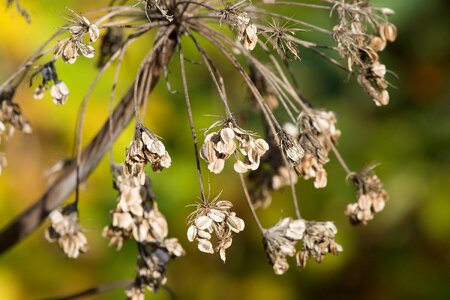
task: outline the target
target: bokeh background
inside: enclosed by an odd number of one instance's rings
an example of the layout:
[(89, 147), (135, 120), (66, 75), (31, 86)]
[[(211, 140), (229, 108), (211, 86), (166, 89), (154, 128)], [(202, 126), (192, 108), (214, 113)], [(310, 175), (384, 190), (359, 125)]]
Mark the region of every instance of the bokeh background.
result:
[[(354, 188), (346, 183), (344, 173), (333, 158), (328, 166), (329, 184), (324, 190), (314, 190), (311, 182), (300, 181), (298, 191), (302, 214), (308, 219), (334, 221), (339, 229), (337, 240), (345, 249), (338, 257), (327, 257), (321, 265), (311, 261), (305, 270), (299, 271), (293, 266), (284, 276), (276, 276), (266, 261), (260, 236), (252, 219), (236, 176), (229, 165), (223, 174), (210, 177), (212, 196), (222, 191), (222, 197), (235, 202), (237, 213), (246, 219), (246, 230), (235, 238), (225, 265), (215, 256), (202, 254), (185, 238), (186, 218), (193, 208), (185, 207), (197, 200), (198, 189), (188, 123), (182, 94), (169, 94), (163, 81), (150, 97), (146, 124), (162, 137), (173, 158), (173, 166), (161, 174), (151, 174), (160, 209), (169, 220), (171, 236), (178, 236), (188, 255), (170, 264), (167, 283), (180, 299), (450, 299), (450, 33), (449, 1), (396, 0), (372, 2), (395, 9), (396, 13), (391, 19), (398, 27), (399, 39), (382, 53), (382, 60), (398, 77), (391, 75), (390, 80), (397, 88), (391, 90), (391, 104), (378, 109), (352, 79), (348, 82), (344, 73), (316, 56), (301, 49), (302, 61), (293, 63), (304, 94), (315, 104), (334, 110), (338, 115), (338, 125), (343, 133), (338, 146), (350, 166), (355, 170), (372, 161), (380, 162), (378, 173), (391, 197), (384, 211), (365, 227), (352, 227), (343, 214), (346, 204), (354, 200)], [(66, 294), (100, 284), (134, 277), (137, 248), (129, 241), (121, 252), (116, 252), (101, 235), (102, 228), (109, 223), (109, 210), (115, 206), (116, 193), (112, 188), (107, 157), (87, 181), (81, 194), (80, 213), (90, 244), (90, 251), (76, 260), (66, 259), (55, 245), (47, 243), (43, 237), (44, 225), (32, 235), (0, 257), (0, 299), (33, 299)], [(35, 134), (27, 136), (18, 133), (9, 141), (0, 145), (0, 151), (7, 153), (9, 165), (0, 177), (0, 228), (5, 225), (43, 193), (47, 184), (42, 172), (59, 160), (70, 156), (78, 106), (96, 72), (92, 60), (79, 59), (75, 65), (56, 63), (59, 74), (69, 87), (72, 93), (65, 107), (55, 107), (49, 96), (39, 101), (31, 99), (32, 89), (25, 86), (18, 91), (16, 99), (34, 127)], [(62, 16), (66, 5), (80, 12), (97, 8), (109, 1), (25, 1), (21, 3), (30, 11), (33, 23), (28, 25), (14, 9), (0, 8), (0, 82), (4, 81), (63, 21)], [(202, 66), (187, 65), (197, 128), (206, 128), (217, 119), (206, 115), (224, 115), (220, 101)], [(105, 75), (89, 102), (83, 141), (88, 142), (107, 117), (112, 70)], [(248, 127), (258, 130), (258, 118), (247, 114), (252, 105), (241, 81), (231, 68), (223, 67), (235, 113), (243, 120), (248, 119)], [(139, 60), (151, 44), (150, 36), (136, 44), (125, 58), (117, 95), (121, 95), (133, 80)], [(260, 212), (263, 224), (268, 226), (293, 213), (288, 192), (279, 192), (269, 209)], [(125, 148), (132, 137), (132, 128), (127, 128), (114, 148), (116, 162), (123, 161)], [(306, 20), (330, 26), (330, 21), (319, 12), (299, 12)], [(169, 76), (173, 89), (181, 91), (178, 68), (175, 62)], [(88, 299), (124, 299), (123, 290), (117, 290)], [(156, 295), (148, 294), (148, 299), (169, 299), (169, 295), (162, 291)], [(187, 47), (187, 56), (195, 58), (195, 52)]]

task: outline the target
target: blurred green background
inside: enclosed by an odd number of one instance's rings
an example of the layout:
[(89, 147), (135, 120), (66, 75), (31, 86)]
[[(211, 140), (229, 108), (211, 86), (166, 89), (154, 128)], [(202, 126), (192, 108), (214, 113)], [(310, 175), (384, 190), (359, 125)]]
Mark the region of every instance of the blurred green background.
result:
[[(310, 181), (297, 184), (302, 214), (306, 219), (334, 221), (339, 229), (337, 240), (345, 249), (338, 257), (326, 257), (322, 264), (310, 262), (305, 270), (297, 271), (292, 260), (290, 271), (283, 276), (276, 276), (267, 262), (259, 235), (236, 177), (229, 162), (223, 174), (210, 177), (212, 196), (223, 190), (222, 197), (235, 203), (237, 212), (246, 220), (246, 230), (235, 238), (224, 265), (218, 257), (199, 253), (195, 244), (187, 242), (185, 221), (192, 208), (185, 207), (197, 200), (198, 189), (188, 123), (182, 94), (169, 94), (163, 81), (150, 97), (146, 125), (163, 138), (173, 159), (173, 166), (161, 174), (151, 174), (160, 209), (169, 220), (170, 236), (178, 237), (187, 252), (187, 256), (169, 264), (168, 284), (180, 299), (450, 299), (450, 76), (450, 5), (448, 1), (397, 0), (372, 2), (395, 9), (396, 13), (391, 19), (399, 29), (399, 39), (382, 53), (382, 61), (400, 78), (388, 77), (398, 89), (391, 89), (391, 104), (378, 109), (352, 79), (347, 84), (345, 74), (316, 56), (301, 49), (302, 61), (294, 63), (303, 92), (315, 105), (326, 107), (338, 113), (338, 127), (344, 132), (338, 147), (353, 170), (375, 160), (381, 164), (377, 171), (390, 195), (386, 208), (367, 227), (351, 227), (343, 213), (346, 203), (354, 201), (354, 188), (345, 182), (345, 174), (334, 159), (328, 166), (329, 184), (324, 190), (314, 190)], [(96, 285), (134, 277), (137, 248), (130, 241), (120, 253), (107, 246), (107, 240), (101, 237), (102, 228), (109, 223), (109, 210), (114, 207), (116, 198), (109, 173), (107, 158), (102, 163), (90, 178), (81, 194), (80, 213), (90, 244), (90, 251), (76, 260), (66, 259), (55, 245), (47, 243), (43, 236), (45, 225), (0, 258), (0, 299), (32, 299), (66, 294)], [(16, 96), (36, 132), (28, 137), (17, 132), (11, 141), (1, 143), (0, 151), (7, 153), (8, 166), (0, 177), (0, 227), (4, 226), (45, 191), (47, 181), (41, 172), (71, 153), (77, 109), (96, 71), (92, 60), (80, 58), (74, 66), (57, 62), (58, 75), (70, 86), (71, 94), (66, 106), (56, 108), (48, 95), (41, 101), (32, 100), (32, 88), (21, 87)], [(108, 1), (25, 1), (21, 3), (30, 11), (33, 22), (30, 26), (12, 9), (0, 8), (0, 82), (4, 81), (63, 21), (62, 16), (66, 5), (78, 11), (86, 11), (100, 7)], [(206, 115), (224, 115), (220, 100), (203, 67), (188, 65), (191, 94), (197, 127), (206, 128), (217, 119)], [(114, 68), (106, 74), (89, 102), (83, 141), (88, 142), (107, 117), (109, 96)], [(139, 60), (152, 43), (149, 35), (137, 43), (125, 57), (117, 95), (121, 95), (133, 80)], [(223, 67), (235, 113), (244, 120), (251, 105), (242, 82), (232, 69)], [(288, 191), (277, 193), (270, 209), (260, 212), (263, 225), (270, 226), (282, 217), (292, 215)], [(115, 146), (115, 161), (124, 161), (124, 150), (132, 137), (132, 128), (128, 128)], [(308, 11), (300, 14), (316, 24), (331, 24), (323, 13)], [(175, 90), (181, 91), (176, 61), (171, 68), (170, 82)], [(89, 299), (124, 299), (124, 291), (118, 290)], [(168, 293), (162, 291), (156, 295), (148, 294), (148, 299), (169, 299)], [(261, 132), (257, 122), (251, 118), (246, 126)], [(188, 43), (186, 56), (197, 58)]]

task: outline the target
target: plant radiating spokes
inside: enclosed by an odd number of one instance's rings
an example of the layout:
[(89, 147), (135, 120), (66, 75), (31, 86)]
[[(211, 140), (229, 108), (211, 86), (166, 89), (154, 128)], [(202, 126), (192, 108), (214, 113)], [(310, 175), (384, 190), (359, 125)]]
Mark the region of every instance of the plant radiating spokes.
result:
[[(335, 254), (343, 250), (334, 240), (337, 230), (332, 222), (305, 221), (301, 216), (295, 193), (295, 185), (298, 176), (305, 179), (314, 178), (314, 187), (324, 188), (328, 181), (325, 166), (330, 159), (329, 152), (333, 152), (348, 176), (353, 179), (358, 189), (358, 202), (347, 206), (346, 213), (354, 224), (366, 224), (373, 214), (382, 210), (387, 196), (378, 177), (371, 173), (364, 172), (357, 174), (351, 171), (335, 147), (341, 133), (336, 127), (336, 113), (315, 108), (301, 97), (297, 81), (288, 61), (302, 58), (302, 49), (314, 52), (353, 75), (378, 106), (387, 104), (389, 100), (386, 66), (379, 62), (379, 52), (383, 51), (387, 43), (396, 40), (397, 30), (386, 18), (394, 12), (387, 8), (376, 8), (366, 0), (322, 0), (317, 4), (269, 1), (253, 2), (242, 0), (227, 4), (211, 0), (141, 0), (137, 6), (134, 1), (122, 1), (120, 6), (112, 5), (92, 13), (79, 14), (69, 9), (68, 25), (61, 28), (50, 41), (62, 34), (69, 34), (68, 38), (58, 40), (52, 49), (46, 49), (47, 42), (13, 75), (0, 88), (0, 135), (10, 136), (14, 128), (31, 133), (31, 127), (22, 115), (19, 105), (12, 101), (16, 89), (37, 62), (49, 52), (54, 52), (54, 57), (42, 64), (32, 76), (42, 75), (43, 79), (35, 91), (35, 98), (42, 98), (46, 89), (50, 88), (50, 93), (56, 104), (64, 104), (69, 94), (66, 84), (58, 79), (55, 64), (60, 56), (64, 62), (74, 64), (80, 56), (91, 58), (100, 52), (98, 64), (100, 70), (83, 101), (77, 137), (77, 187), (80, 183), (81, 134), (87, 101), (101, 75), (117, 60), (117, 67), (111, 95), (112, 104), (123, 57), (133, 42), (149, 31), (156, 30), (155, 41), (140, 65), (135, 80), (133, 94), (136, 122), (134, 138), (127, 149), (125, 162), (115, 181), (120, 195), (117, 205), (112, 214), (112, 224), (104, 229), (104, 235), (119, 249), (123, 242), (133, 236), (139, 246), (138, 273), (134, 285), (126, 291), (130, 299), (142, 299), (145, 285), (155, 291), (165, 281), (164, 270), (169, 259), (181, 256), (184, 252), (176, 240), (167, 239), (167, 224), (153, 199), (146, 199), (149, 181), (143, 168), (149, 163), (155, 173), (169, 167), (172, 162), (167, 150), (158, 137), (142, 123), (147, 106), (146, 100), (155, 81), (154, 76), (167, 75), (172, 56), (177, 48), (181, 63), (182, 82), (194, 145), (202, 201), (189, 219), (188, 240), (197, 241), (200, 251), (210, 253), (219, 252), (221, 259), (225, 262), (225, 249), (231, 246), (232, 234), (244, 230), (244, 221), (228, 210), (232, 207), (231, 202), (217, 199), (211, 202), (206, 199), (203, 187), (199, 157), (206, 161), (211, 172), (218, 174), (225, 170), (225, 161), (234, 155), (234, 170), (238, 173), (253, 216), (263, 236), (267, 253), (276, 273), (281, 275), (288, 267), (286, 256), (297, 256), (297, 264), (303, 268), (311, 255), (319, 262), (327, 252)], [(220, 127), (218, 131), (207, 134), (202, 145), (198, 151), (195, 125), (191, 107), (181, 39), (190, 39), (195, 46), (224, 106), (224, 120), (208, 128)], [(224, 57), (242, 78), (249, 90), (256, 109), (263, 117), (267, 138), (263, 139), (238, 126), (232, 114), (233, 102), (227, 98), (227, 85), (210, 53), (210, 45)], [(297, 218), (285, 218), (269, 229), (262, 227), (255, 210), (259, 206), (266, 207), (270, 204), (271, 192), (290, 185)], [(292, 10), (317, 9), (336, 18), (337, 24), (329, 30), (276, 11), (280, 6), (290, 6)], [(328, 44), (324, 45), (303, 39), (305, 29), (328, 36)], [(278, 120), (283, 112), (294, 125), (281, 125)], [(248, 190), (242, 174), (248, 172), (252, 187)], [(215, 248), (210, 241), (212, 232), (217, 236), (218, 243)], [(67, 251), (74, 257), (85, 248), (80, 241), (79, 251)], [(0, 155), (0, 171), (6, 164), (6, 157)], [(96, 51), (93, 43), (101, 37), (101, 48)], [(110, 137), (114, 141), (112, 128), (117, 125), (109, 121)], [(303, 249), (295, 251), (295, 243), (303, 241)], [(54, 222), (59, 210), (55, 210), (51, 217)], [(235, 34), (235, 38), (230, 38), (229, 31)], [(160, 275), (151, 277), (152, 272)]]

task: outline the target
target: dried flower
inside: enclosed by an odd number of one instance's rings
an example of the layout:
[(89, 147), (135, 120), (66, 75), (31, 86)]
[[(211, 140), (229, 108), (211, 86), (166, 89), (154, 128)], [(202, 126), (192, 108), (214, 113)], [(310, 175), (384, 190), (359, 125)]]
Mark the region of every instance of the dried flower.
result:
[(293, 257), (296, 252), (296, 243), (302, 239), (305, 231), (305, 220), (294, 220), (290, 218), (284, 218), (267, 230), (264, 234), (263, 241), (267, 256), (270, 263), (273, 267), (275, 274), (280, 275), (284, 274), (288, 270), (289, 266), (287, 260), (287, 256)]
[(32, 96), (36, 99), (42, 99), (44, 96), (46, 90), (48, 90), (51, 83), (53, 80), (53, 85), (51, 85), (50, 91), (53, 101), (56, 105), (64, 105), (70, 93), (68, 87), (63, 81), (59, 80), (53, 60), (42, 66), (38, 71), (33, 74), (30, 80), (30, 86), (34, 78), (39, 75), (42, 75), (42, 81), (36, 88)]
[(102, 235), (110, 239), (110, 245), (116, 245), (118, 251), (122, 248), (123, 242), (132, 236), (137, 242), (161, 242), (168, 236), (168, 226), (165, 217), (159, 212), (157, 204), (153, 199), (153, 195), (150, 190), (150, 179), (144, 177), (144, 186), (137, 182), (131, 177), (121, 175), (116, 177), (115, 186), (119, 192), (118, 202), (115, 209), (111, 212), (112, 220), (112, 224), (104, 228)]
[(290, 28), (288, 23), (283, 24), (276, 19), (272, 18), (272, 20), (269, 24), (269, 28), (263, 32), (268, 34), (267, 40), (270, 42), (282, 59), (300, 59), (297, 48), (290, 38), (296, 34), (294, 33), (303, 30), (296, 28)]
[(368, 221), (374, 219), (374, 214), (384, 210), (385, 203), (388, 199), (388, 194), (384, 189), (381, 180), (373, 173), (374, 165), (351, 177), (357, 188), (357, 199), (356, 203), (348, 204), (344, 213), (350, 218), (351, 223), (355, 225), (360, 224), (366, 225)]
[(57, 81), (51, 88), (50, 93), (52, 97), (53, 101), (56, 105), (64, 105), (70, 93), (66, 85), (63, 81)]
[[(237, 160), (234, 165), (234, 170), (238, 173), (244, 173), (250, 170), (256, 170), (259, 166), (261, 158), (269, 148), (268, 144), (262, 139), (254, 139), (253, 135), (237, 126), (233, 121), (229, 120), (222, 123), (222, 127), (218, 132), (214, 132), (206, 135), (204, 143), (201, 148), (200, 153), (200, 157), (208, 163), (208, 169), (212, 172), (216, 174), (220, 173), (223, 170), (225, 162), (231, 155), (239, 153), (244, 156), (243, 160)], [(215, 127), (217, 123), (210, 127), (211, 128)], [(238, 143), (236, 146), (235, 139)]]
[(86, 34), (89, 34), (89, 42), (94, 42), (98, 39), (99, 35), (99, 29), (97, 25), (91, 23), (86, 17), (79, 15), (72, 10), (67, 8), (74, 18), (70, 21), (73, 25), (67, 28), (71, 35), (70, 39), (58, 41), (55, 46), (54, 51), (55, 58), (62, 56), (63, 60), (71, 64), (75, 62), (77, 58), (80, 54), (88, 58), (94, 57), (95, 53), (95, 49), (90, 45), (83, 43), (83, 40)]
[(127, 149), (127, 154), (124, 166), (123, 173), (127, 176), (134, 178), (139, 183), (143, 185), (145, 181), (145, 175), (144, 168), (147, 163), (150, 163), (154, 172), (159, 172), (166, 168), (170, 167), (171, 163), (171, 158), (166, 150), (164, 145), (156, 136), (152, 131), (140, 124), (137, 124), (135, 138)]
[(167, 280), (165, 273), (166, 273), (167, 264), (172, 260), (185, 255), (185, 251), (175, 238), (167, 239), (161, 242), (155, 242), (139, 244), (138, 243), (139, 251), (137, 262), (137, 273), (133, 285), (126, 290), (127, 299), (143, 299), (145, 287), (149, 289), (153, 292), (157, 292), (161, 286), (165, 284)]
[(79, 223), (78, 214), (75, 205), (71, 204), (63, 208), (56, 209), (49, 214), (49, 218), (51, 225), (45, 232), (45, 237), (50, 243), (57, 242), (59, 246), (69, 258), (77, 258), (80, 253), (84, 253), (88, 250), (87, 240)]
[(308, 221), (306, 224), (306, 229), (304, 233), (303, 244), (302, 250), (296, 254), (297, 264), (300, 267), (305, 268), (308, 259), (312, 257), (318, 262), (322, 261), (324, 256), (328, 253), (335, 255), (343, 251), (342, 246), (335, 242), (334, 238), (337, 233), (337, 229), (332, 222), (322, 222)]
[(20, 106), (8, 99), (0, 98), (0, 143), (1, 141), (1, 137), (5, 136), (7, 139), (11, 137), (16, 129), (24, 133), (28, 134), (32, 133), (32, 127), (22, 114)]
[[(347, 58), (349, 71), (352, 71), (355, 63), (358, 69), (357, 74), (358, 82), (371, 97), (377, 106), (387, 105), (389, 102), (389, 94), (387, 91), (388, 84), (384, 77), (385, 73), (385, 66), (379, 63), (379, 55), (376, 53), (384, 50), (387, 42), (391, 42), (395, 41), (397, 34), (396, 26), (388, 22), (379, 22), (394, 12), (389, 9), (377, 9), (372, 6), (366, 1), (353, 2), (355, 3), (336, 2), (335, 9), (338, 13), (340, 23), (333, 28), (333, 36), (338, 45), (338, 51), (341, 57)], [(374, 27), (378, 30), (373, 31)]]
[[(217, 252), (224, 263), (226, 260), (226, 249), (230, 247), (232, 243), (232, 233), (238, 233), (244, 230), (245, 224), (243, 220), (236, 216), (236, 212), (229, 212), (233, 205), (231, 202), (226, 200), (218, 200), (220, 195), (210, 202), (204, 204), (202, 203), (197, 203), (197, 208), (189, 217), (188, 223), (189, 227), (187, 231), (187, 237), (190, 242), (197, 241), (198, 245), (198, 248), (201, 252), (213, 254)], [(216, 247), (214, 247), (210, 240), (213, 233), (216, 235), (218, 241)]]

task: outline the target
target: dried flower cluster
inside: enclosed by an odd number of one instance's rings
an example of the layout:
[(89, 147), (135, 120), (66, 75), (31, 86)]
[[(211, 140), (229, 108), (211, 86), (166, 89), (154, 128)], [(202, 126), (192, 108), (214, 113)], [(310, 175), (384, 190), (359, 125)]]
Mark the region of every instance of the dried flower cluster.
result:
[(168, 263), (172, 260), (185, 255), (185, 251), (184, 250), (175, 237), (157, 242), (144, 243), (138, 245), (139, 251), (137, 262), (137, 274), (133, 284), (126, 291), (127, 299), (133, 300), (144, 299), (144, 292), (146, 288), (150, 289), (152, 292), (156, 292), (166, 283), (167, 279), (165, 275)]
[(115, 245), (119, 251), (122, 248), (123, 242), (127, 240), (132, 236), (137, 242), (151, 242), (163, 240), (168, 234), (168, 227), (167, 222), (163, 215), (159, 212), (156, 202), (152, 201), (153, 196), (150, 190), (150, 182), (148, 178), (144, 177), (144, 185), (139, 184), (131, 177), (119, 175), (115, 181), (115, 186), (119, 193), (118, 201), (115, 209), (111, 212), (112, 224), (104, 228), (103, 235), (110, 239), (110, 245)]
[(353, 180), (357, 188), (357, 202), (349, 204), (346, 208), (345, 213), (353, 224), (362, 224), (366, 225), (368, 221), (372, 220), (374, 218), (374, 214), (384, 210), (385, 203), (388, 199), (388, 194), (384, 189), (381, 181), (377, 175), (373, 174), (373, 168), (369, 168), (369, 169), (353, 176)]
[(303, 246), (302, 250), (297, 253), (296, 257), (298, 266), (304, 268), (309, 258), (312, 257), (318, 262), (321, 262), (326, 254), (330, 253), (336, 256), (338, 253), (343, 251), (342, 246), (336, 243), (334, 239), (337, 233), (337, 229), (335, 225), (331, 222), (322, 222), (308, 221), (306, 224), (306, 229), (304, 233)]
[(394, 24), (385, 21), (389, 15), (394, 13), (391, 9), (385, 8), (377, 8), (373, 7), (366, 1), (356, 1), (352, 3), (345, 3), (336, 1), (335, 8), (338, 13), (340, 23), (333, 28), (333, 36), (337, 43), (339, 53), (342, 57), (347, 58), (349, 71), (352, 71), (353, 65), (358, 66), (357, 75), (358, 82), (369, 95), (370, 95), (377, 106), (387, 105), (389, 102), (388, 83), (384, 77), (386, 73), (386, 66), (379, 62), (379, 52), (384, 50), (387, 42), (394, 42), (397, 36), (397, 30)]
[(132, 177), (138, 183), (142, 186), (145, 182), (145, 174), (144, 169), (147, 163), (150, 163), (154, 172), (159, 172), (166, 168), (170, 167), (171, 163), (171, 159), (164, 145), (156, 136), (152, 131), (139, 124), (136, 129), (135, 137), (127, 149), (126, 156), (126, 160), (123, 169), (124, 175)]
[[(142, 299), (146, 287), (155, 292), (165, 283), (166, 279), (165, 273), (167, 265), (170, 260), (184, 255), (184, 250), (176, 238), (167, 238), (168, 234), (168, 226), (167, 221), (163, 214), (159, 211), (150, 186), (150, 179), (145, 176), (144, 185), (139, 184), (131, 177), (121, 174), (116, 178), (115, 185), (119, 192), (118, 202), (115, 209), (111, 212), (112, 220), (112, 224), (104, 228), (103, 232), (103, 236), (110, 239), (110, 245), (115, 245), (118, 251), (122, 248), (123, 242), (132, 237), (138, 243), (139, 253), (137, 263), (137, 274), (133, 285), (126, 291), (128, 299)], [(114, 171), (120, 173), (120, 169), (118, 166)]]
[[(325, 254), (330, 253), (336, 255), (342, 251), (342, 247), (333, 240), (338, 230), (332, 222), (324, 222), (306, 221), (302, 219), (294, 220), (290, 218), (284, 218), (265, 232), (263, 241), (269, 261), (273, 267), (275, 274), (280, 275), (284, 274), (288, 270), (289, 266), (287, 261), (287, 257), (296, 257), (297, 262), (297, 266), (304, 268), (309, 257), (313, 257), (317, 262), (321, 262)], [(303, 240), (303, 245), (300, 251), (296, 251), (296, 243)]]
[(305, 226), (305, 220), (294, 220), (289, 218), (282, 219), (276, 224), (267, 230), (264, 234), (263, 241), (266, 252), (270, 263), (273, 267), (275, 274), (280, 275), (284, 274), (288, 270), (289, 266), (287, 260), (287, 256), (292, 257), (296, 255), (296, 243), (304, 238)]
[(90, 45), (84, 43), (85, 34), (89, 34), (89, 42), (95, 42), (98, 38), (100, 34), (98, 26), (90, 23), (90, 22), (87, 18), (76, 13), (72, 10), (68, 9), (72, 15), (73, 18), (68, 21), (73, 25), (67, 28), (71, 35), (69, 39), (58, 41), (54, 49), (55, 58), (62, 56), (63, 61), (72, 64), (74, 63), (79, 55), (89, 58), (93, 58), (95, 55), (95, 49)]
[(251, 18), (248, 13), (242, 10), (245, 6), (249, 6), (248, 5), (245, 0), (243, 1), (239, 1), (233, 4), (226, 4), (224, 9), (220, 10), (221, 19), (220, 22), (226, 21), (231, 28), (236, 29), (238, 35), (238, 39), (242, 44), (246, 50), (254, 50), (258, 42), (257, 28), (255, 24), (253, 24)]
[(219, 131), (207, 134), (205, 138), (204, 143), (201, 148), (200, 155), (203, 160), (208, 163), (208, 169), (212, 172), (216, 174), (220, 173), (224, 169), (225, 162), (231, 155), (239, 153), (244, 157), (242, 160), (237, 159), (234, 165), (234, 170), (238, 173), (244, 173), (250, 170), (255, 170), (259, 167), (261, 158), (269, 148), (267, 142), (262, 139), (254, 139), (253, 135), (237, 126), (231, 121), (225, 121)]
[(1, 141), (1, 137), (4, 136), (8, 139), (13, 135), (15, 130), (23, 131), (21, 132), (28, 134), (32, 133), (32, 127), (22, 114), (20, 106), (10, 100), (6, 99), (0, 99), (0, 143)]
[(340, 131), (335, 127), (336, 117), (334, 113), (320, 110), (316, 110), (310, 109), (309, 112), (301, 112), (298, 117), (297, 124), (297, 130), (281, 130), (279, 134), (283, 149), (288, 160), (292, 165), (297, 173), (305, 179), (315, 178), (314, 186), (317, 188), (322, 188), (326, 186), (327, 182), (327, 174), (324, 165), (329, 161), (328, 154), (333, 144), (335, 144), (340, 136)]
[[(245, 224), (241, 218), (237, 217), (235, 212), (229, 212), (233, 205), (230, 201), (222, 200), (218, 200), (219, 196), (209, 203), (204, 204), (202, 203), (197, 204), (197, 209), (190, 215), (188, 224), (190, 225), (187, 231), (187, 237), (190, 242), (197, 241), (198, 245), (198, 248), (201, 252), (213, 254), (217, 251), (224, 263), (226, 260), (226, 251), (232, 244), (232, 233), (238, 233), (244, 230)], [(211, 240), (213, 232), (217, 238), (217, 246), (213, 247)]]
[(68, 88), (64, 82), (58, 79), (58, 77), (55, 66), (53, 61), (52, 61), (42, 66), (40, 70), (33, 75), (30, 84), (33, 78), (39, 74), (43, 75), (42, 76), (42, 81), (37, 87), (34, 92), (33, 97), (36, 99), (43, 99), (45, 92), (49, 89), (49, 85), (53, 80), (53, 85), (51, 85), (50, 92), (53, 102), (57, 105), (64, 105), (70, 93)]
[(74, 205), (69, 205), (62, 208), (56, 209), (50, 213), (49, 218), (51, 225), (45, 232), (45, 236), (48, 241), (52, 243), (57, 241), (58, 245), (69, 258), (77, 258), (81, 253), (85, 253), (88, 249), (88, 245), (87, 240), (79, 223), (78, 213)]

